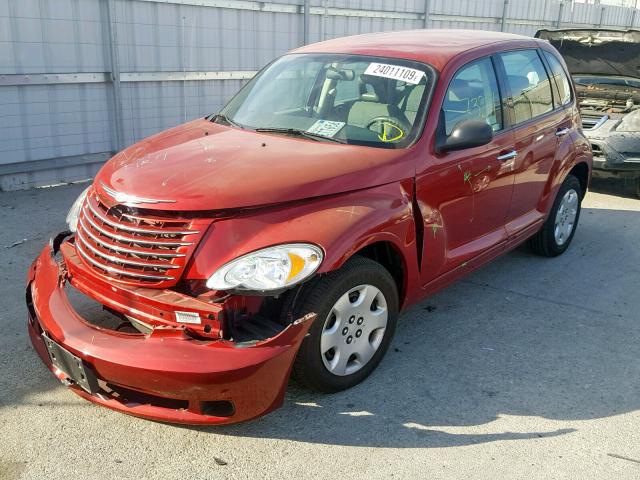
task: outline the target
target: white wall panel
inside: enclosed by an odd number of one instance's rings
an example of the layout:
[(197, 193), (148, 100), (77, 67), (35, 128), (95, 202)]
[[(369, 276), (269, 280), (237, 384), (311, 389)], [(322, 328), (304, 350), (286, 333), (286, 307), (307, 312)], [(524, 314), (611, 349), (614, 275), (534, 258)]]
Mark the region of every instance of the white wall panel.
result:
[[(0, 189), (72, 180), (94, 173), (98, 164), (120, 147), (182, 122), (220, 109), (252, 73), (280, 55), (304, 43), (304, 0), (253, 1), (245, 0), (0, 0)], [(589, 27), (603, 22), (603, 26), (627, 27), (634, 21), (631, 8), (565, 3), (561, 11), (559, 0), (509, 0), (505, 11), (505, 0), (310, 0), (309, 42), (361, 33), (424, 28), (426, 1), (429, 5), (428, 28), (501, 29), (512, 32), (531, 36), (538, 28), (570, 25)], [(224, 80), (211, 78), (230, 76), (224, 72), (248, 72), (243, 79)], [(640, 28), (640, 14), (635, 16), (635, 26)], [(180, 80), (180, 71), (191, 80)]]

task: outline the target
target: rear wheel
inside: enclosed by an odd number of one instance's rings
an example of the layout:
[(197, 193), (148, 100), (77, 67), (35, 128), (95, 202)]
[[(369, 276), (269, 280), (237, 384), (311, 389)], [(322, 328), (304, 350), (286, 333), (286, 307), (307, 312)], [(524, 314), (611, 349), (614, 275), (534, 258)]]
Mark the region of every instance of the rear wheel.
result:
[(398, 294), (394, 280), (387, 270), (376, 262), (367, 258), (356, 256), (347, 262), (341, 269), (323, 276), (304, 286), (293, 309), (294, 319), (311, 312), (317, 313), (317, 318), (300, 348), (293, 369), (294, 377), (301, 383), (314, 390), (328, 393), (347, 389), (361, 382), (375, 369), (384, 355), (394, 335), (398, 313)]
[(581, 209), (582, 191), (580, 181), (575, 177), (569, 174), (560, 188), (548, 217), (540, 231), (529, 240), (529, 244), (534, 252), (542, 256), (553, 257), (564, 253), (572, 241), (579, 219)]
[(637, 198), (640, 198), (640, 178), (639, 178), (637, 179), (636, 179), (634, 187), (635, 194)]

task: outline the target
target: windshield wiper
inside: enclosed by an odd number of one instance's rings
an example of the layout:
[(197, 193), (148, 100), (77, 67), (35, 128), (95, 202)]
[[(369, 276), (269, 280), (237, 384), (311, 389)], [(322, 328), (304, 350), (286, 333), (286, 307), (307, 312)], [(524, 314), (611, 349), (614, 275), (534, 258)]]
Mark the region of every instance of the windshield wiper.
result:
[(257, 132), (270, 133), (279, 133), (289, 135), (297, 136), (310, 139), (317, 141), (329, 141), (337, 143), (346, 144), (347, 142), (346, 140), (335, 138), (317, 134), (303, 130), (294, 128), (261, 127), (263, 128), (256, 128), (255, 131)]
[(218, 123), (218, 121), (221, 121), (231, 126), (234, 126), (241, 129), (245, 129), (246, 128), (242, 125), (230, 119), (230, 118), (223, 114), (215, 114), (211, 116), (210, 115), (209, 119), (211, 122)]

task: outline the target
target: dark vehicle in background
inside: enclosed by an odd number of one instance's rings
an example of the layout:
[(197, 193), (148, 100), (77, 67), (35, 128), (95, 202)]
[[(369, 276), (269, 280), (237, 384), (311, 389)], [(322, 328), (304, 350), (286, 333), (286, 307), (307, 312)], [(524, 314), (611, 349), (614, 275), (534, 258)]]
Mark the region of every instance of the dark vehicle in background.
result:
[(595, 177), (610, 177), (630, 179), (634, 182), (635, 193), (640, 198), (640, 30), (584, 29), (564, 29), (560, 30), (539, 30), (535, 36), (548, 41), (562, 54), (575, 83), (584, 132), (591, 143), (593, 151), (593, 173)]

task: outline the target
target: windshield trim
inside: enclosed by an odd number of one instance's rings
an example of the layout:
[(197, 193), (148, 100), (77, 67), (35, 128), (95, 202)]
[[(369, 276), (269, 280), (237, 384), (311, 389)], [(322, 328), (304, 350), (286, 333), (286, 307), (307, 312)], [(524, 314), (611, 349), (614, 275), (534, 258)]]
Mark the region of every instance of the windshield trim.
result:
[[(349, 57), (360, 57), (384, 61), (395, 61), (409, 62), (423, 67), (426, 74), (427, 81), (423, 98), (417, 115), (412, 126), (411, 133), (413, 137), (411, 142), (401, 147), (390, 144), (386, 147), (384, 143), (378, 144), (346, 143), (339, 143), (343, 145), (354, 145), (371, 148), (378, 148), (400, 150), (405, 150), (411, 148), (421, 139), (425, 129), (426, 121), (431, 105), (434, 93), (439, 80), (439, 71), (429, 63), (405, 57), (396, 57), (346, 52), (323, 52), (287, 53), (275, 58), (265, 66), (234, 94), (219, 112), (228, 117), (226, 110), (242, 92), (261, 77), (271, 66), (275, 62), (284, 57), (303, 56), (327, 56), (331, 55)], [(247, 125), (243, 125), (245, 130), (256, 131), (256, 128)]]

